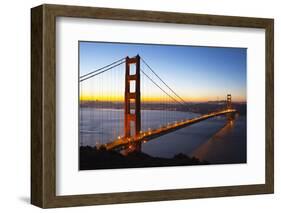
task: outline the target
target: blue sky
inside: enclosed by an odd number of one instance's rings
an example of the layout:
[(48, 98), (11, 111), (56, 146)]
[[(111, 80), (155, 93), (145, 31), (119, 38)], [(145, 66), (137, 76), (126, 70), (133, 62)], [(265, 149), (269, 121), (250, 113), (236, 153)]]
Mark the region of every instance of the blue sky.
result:
[(80, 76), (99, 68), (119, 59), (127, 56), (132, 57), (138, 54), (155, 70), (160, 77), (164, 80), (181, 96), (188, 101), (201, 101), (223, 99), (227, 93), (231, 93), (234, 101), (246, 101), (246, 74), (247, 48), (241, 48), (204, 47), (194, 46), (162, 45), (117, 43), (89, 42), (83, 42), (79, 41), (80, 49)]

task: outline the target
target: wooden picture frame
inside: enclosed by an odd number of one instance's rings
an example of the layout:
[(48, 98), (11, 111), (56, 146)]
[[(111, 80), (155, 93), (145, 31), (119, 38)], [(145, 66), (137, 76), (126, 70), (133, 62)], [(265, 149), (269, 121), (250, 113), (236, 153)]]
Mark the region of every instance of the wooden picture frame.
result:
[[(46, 5), (46, 4), (31, 9), (31, 204), (44, 208), (75, 206), (109, 204), (155, 201), (213, 197), (260, 194), (273, 193), (274, 189), (274, 23), (273, 19), (207, 15), (161, 12), (134, 10), (101, 8), (55, 5)], [(266, 151), (266, 170), (265, 184), (200, 188), (151, 191), (112, 193), (60, 196), (56, 196), (56, 66), (56, 17), (88, 18), (118, 20), (185, 24), (258, 28), (265, 29), (266, 39), (266, 119)]]

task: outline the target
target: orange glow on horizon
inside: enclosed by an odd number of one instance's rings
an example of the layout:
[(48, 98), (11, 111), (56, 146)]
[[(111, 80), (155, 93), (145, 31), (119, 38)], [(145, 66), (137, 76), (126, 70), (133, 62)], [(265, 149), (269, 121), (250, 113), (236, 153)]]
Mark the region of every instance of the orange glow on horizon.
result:
[[(87, 94), (89, 95), (80, 95), (80, 101), (94, 101), (113, 102), (123, 102), (124, 100), (124, 96), (102, 95), (104, 96), (98, 95), (91, 95)], [(202, 102), (215, 101), (218, 99), (214, 97), (200, 96), (202, 97), (196, 96), (198, 97), (194, 97), (182, 98), (187, 102)], [(163, 97), (155, 96), (141, 96), (141, 102), (156, 102), (154, 103), (161, 102), (173, 102), (172, 99), (163, 100)], [(246, 100), (244, 97), (238, 96), (237, 97), (233, 97), (232, 100), (234, 102), (246, 102)], [(226, 98), (225, 96), (225, 99), (221, 98), (218, 100), (225, 100)]]

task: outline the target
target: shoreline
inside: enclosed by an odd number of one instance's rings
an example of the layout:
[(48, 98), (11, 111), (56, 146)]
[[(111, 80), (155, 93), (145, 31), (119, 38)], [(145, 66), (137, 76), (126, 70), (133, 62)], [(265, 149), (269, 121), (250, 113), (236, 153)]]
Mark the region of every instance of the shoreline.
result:
[(152, 157), (144, 153), (140, 152), (134, 152), (130, 153), (126, 156), (123, 155), (115, 151), (98, 150), (94, 147), (86, 146), (80, 146), (79, 151), (79, 170), (109, 169), (134, 168), (158, 167), (177, 166), (205, 165), (210, 163), (206, 161), (201, 161), (197, 158), (193, 157), (190, 157), (186, 155), (181, 153), (177, 154), (172, 158), (168, 158)]

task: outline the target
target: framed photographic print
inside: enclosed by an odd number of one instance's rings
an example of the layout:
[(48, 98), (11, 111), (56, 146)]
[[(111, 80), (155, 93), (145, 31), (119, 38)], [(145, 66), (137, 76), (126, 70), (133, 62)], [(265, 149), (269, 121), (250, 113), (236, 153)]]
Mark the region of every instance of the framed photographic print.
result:
[(31, 9), (31, 108), (32, 112), (31, 123), (31, 204), (44, 208), (184, 199), (195, 198), (273, 193), (274, 189), (273, 133), (274, 129), (274, 52), (273, 19), (192, 14), (58, 5), (42, 5)]

